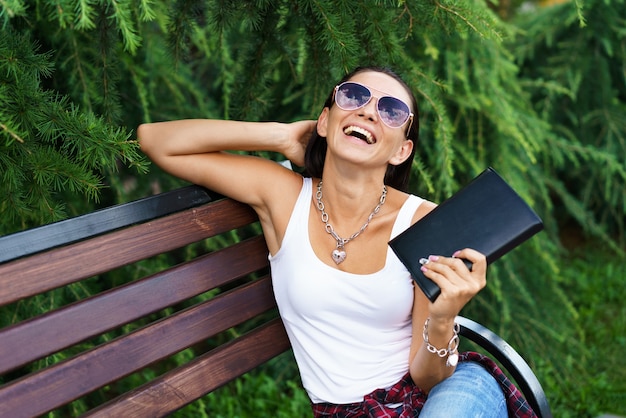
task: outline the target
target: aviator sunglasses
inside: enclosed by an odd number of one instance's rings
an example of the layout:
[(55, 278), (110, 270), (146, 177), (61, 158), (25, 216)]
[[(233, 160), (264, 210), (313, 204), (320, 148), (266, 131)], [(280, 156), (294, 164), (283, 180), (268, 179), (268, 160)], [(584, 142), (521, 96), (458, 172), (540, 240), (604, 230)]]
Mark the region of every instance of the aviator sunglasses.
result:
[[(373, 96), (370, 90), (367, 86), (354, 82), (349, 81), (335, 86), (335, 102), (339, 108), (348, 111), (355, 110), (365, 106), (370, 102)], [(384, 124), (392, 128), (398, 128), (405, 124), (409, 119), (413, 120), (414, 115), (407, 104), (401, 100), (391, 96), (382, 96), (377, 99), (377, 112)]]

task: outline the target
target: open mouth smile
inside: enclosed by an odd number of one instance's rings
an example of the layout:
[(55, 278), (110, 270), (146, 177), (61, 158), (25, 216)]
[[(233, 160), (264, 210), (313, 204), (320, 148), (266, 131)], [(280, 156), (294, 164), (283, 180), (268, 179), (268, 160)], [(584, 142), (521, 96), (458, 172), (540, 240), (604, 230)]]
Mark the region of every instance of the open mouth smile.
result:
[(369, 144), (375, 144), (376, 140), (373, 134), (365, 129), (360, 127), (351, 125), (344, 129), (344, 134), (352, 136), (362, 140)]

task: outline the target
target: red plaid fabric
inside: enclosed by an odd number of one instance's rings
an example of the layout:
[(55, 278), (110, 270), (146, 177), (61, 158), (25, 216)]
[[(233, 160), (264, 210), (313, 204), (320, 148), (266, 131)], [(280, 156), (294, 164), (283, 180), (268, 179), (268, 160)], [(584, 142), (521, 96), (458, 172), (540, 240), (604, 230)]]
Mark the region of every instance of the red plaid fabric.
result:
[[(363, 402), (339, 405), (327, 403), (312, 404), (314, 417), (347, 418), (403, 418), (418, 417), (427, 399), (427, 394), (414, 384), (408, 372), (402, 379), (388, 390), (378, 389), (365, 396)], [(515, 418), (537, 418), (536, 414), (518, 389), (494, 362), (489, 358), (481, 354), (473, 352), (465, 352), (460, 355), (459, 361), (472, 361), (480, 364), (493, 375), (502, 388), (506, 399), (509, 416)], [(402, 404), (395, 408), (389, 408), (386, 404)]]

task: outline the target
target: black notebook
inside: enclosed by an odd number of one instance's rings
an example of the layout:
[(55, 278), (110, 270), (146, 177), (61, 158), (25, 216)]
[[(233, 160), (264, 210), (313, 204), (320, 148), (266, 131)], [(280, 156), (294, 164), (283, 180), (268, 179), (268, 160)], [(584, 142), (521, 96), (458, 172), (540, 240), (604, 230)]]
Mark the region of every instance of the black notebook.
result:
[(433, 255), (451, 256), (455, 251), (465, 248), (472, 248), (484, 254), (488, 264), (493, 262), (543, 229), (543, 222), (526, 203), (492, 168), (488, 168), (475, 178), (466, 186), (438, 206), (428, 214), (389, 242), (390, 246), (412, 275), (414, 279), (430, 300), (434, 301), (440, 293), (439, 287), (422, 273), (420, 259)]

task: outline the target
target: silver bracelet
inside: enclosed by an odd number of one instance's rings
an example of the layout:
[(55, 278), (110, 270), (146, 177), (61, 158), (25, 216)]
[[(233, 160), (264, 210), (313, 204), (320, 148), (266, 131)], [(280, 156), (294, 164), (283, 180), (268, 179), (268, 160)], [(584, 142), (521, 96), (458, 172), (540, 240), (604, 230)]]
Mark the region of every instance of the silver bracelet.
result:
[(438, 349), (429, 342), (428, 331), (428, 325), (431, 318), (427, 318), (424, 324), (423, 333), (423, 337), (427, 350), (431, 353), (435, 354), (441, 358), (447, 357), (446, 366), (453, 367), (457, 365), (458, 361), (458, 355), (457, 350), (460, 342), (458, 334), (460, 331), (460, 326), (455, 321), (453, 329), (454, 334), (448, 344), (447, 348)]

